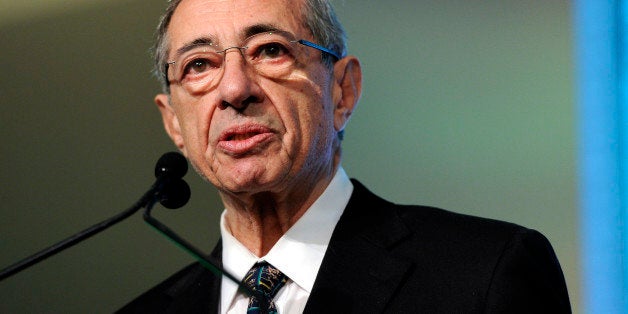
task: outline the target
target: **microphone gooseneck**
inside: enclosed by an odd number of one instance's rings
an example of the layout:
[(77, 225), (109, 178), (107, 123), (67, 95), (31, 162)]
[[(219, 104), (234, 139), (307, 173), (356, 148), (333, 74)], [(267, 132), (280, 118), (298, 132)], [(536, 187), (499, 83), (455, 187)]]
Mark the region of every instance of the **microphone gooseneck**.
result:
[(155, 171), (157, 180), (145, 194), (134, 204), (126, 210), (108, 219), (94, 225), (49, 247), (34, 254), (0, 271), (0, 281), (9, 277), (29, 267), (42, 261), (47, 258), (75, 245), (121, 221), (127, 218), (156, 199), (164, 204), (165, 207), (172, 208), (177, 208), (182, 206), (189, 200), (190, 194), (189, 186), (181, 178), (187, 171), (187, 163), (185, 157), (178, 153), (174, 152), (164, 154), (158, 161)]
[[(219, 261), (215, 261), (212, 257), (204, 253), (189, 242), (184, 239), (167, 226), (151, 215), (153, 207), (156, 202), (160, 202), (165, 207), (171, 209), (176, 209), (186, 204), (190, 196), (190, 190), (188, 184), (179, 178), (173, 179), (169, 177), (164, 178), (159, 176), (160, 173), (174, 173), (167, 170), (162, 171), (158, 161), (156, 169), (156, 177), (163, 178), (160, 184), (162, 187), (155, 197), (149, 201), (143, 214), (143, 219), (158, 232), (173, 242), (180, 248), (192, 256), (204, 267), (218, 276), (224, 276), (238, 285), (239, 290), (249, 296), (256, 295), (264, 300), (262, 293), (255, 291), (244, 285), (233, 275), (221, 267)], [(165, 158), (170, 160), (170, 157)]]
[(257, 295), (262, 297), (259, 292), (254, 291), (243, 285), (239, 280), (219, 266), (219, 263), (193, 246), (151, 215), (151, 211), (155, 203), (160, 202), (165, 208), (174, 209), (184, 206), (190, 198), (190, 189), (187, 183), (181, 179), (186, 173), (188, 168), (186, 158), (176, 152), (170, 152), (161, 156), (156, 165), (155, 170), (156, 181), (146, 193), (134, 204), (126, 210), (110, 218), (92, 226), (12, 265), (0, 271), (0, 281), (9, 277), (25, 269), (90, 237), (131, 216), (141, 208), (145, 207), (144, 220), (165, 236), (174, 242), (180, 247), (197, 259), (203, 266), (219, 276), (223, 275), (238, 284), (240, 291), (248, 295)]

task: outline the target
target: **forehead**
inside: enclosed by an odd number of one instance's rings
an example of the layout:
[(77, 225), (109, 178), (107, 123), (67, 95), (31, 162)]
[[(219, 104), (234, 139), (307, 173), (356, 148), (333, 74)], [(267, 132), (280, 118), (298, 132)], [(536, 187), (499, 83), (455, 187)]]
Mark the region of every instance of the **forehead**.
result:
[(247, 37), (247, 31), (253, 25), (271, 25), (279, 29), (291, 32), (297, 36), (306, 36), (302, 21), (301, 1), (289, 0), (184, 0), (179, 4), (172, 17), (168, 29), (169, 47), (171, 51), (184, 44), (199, 38), (212, 38), (220, 42), (229, 42), (233, 44)]

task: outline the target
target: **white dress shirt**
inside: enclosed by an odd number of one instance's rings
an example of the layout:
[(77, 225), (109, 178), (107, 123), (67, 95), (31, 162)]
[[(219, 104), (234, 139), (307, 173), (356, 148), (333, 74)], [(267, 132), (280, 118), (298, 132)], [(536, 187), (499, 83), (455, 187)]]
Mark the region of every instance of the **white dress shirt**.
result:
[[(289, 278), (285, 285), (277, 294), (274, 300), (279, 314), (292, 314), (302, 313), (311, 292), (316, 277), (329, 243), (333, 231), (348, 202), (354, 187), (342, 167), (339, 167), (333, 179), (323, 193), (294, 225), (285, 233), (271, 249), (266, 256), (258, 257), (253, 254), (232, 235), (225, 222), (225, 211), (221, 217), (220, 226), (223, 246), (222, 259), (225, 270), (241, 280), (255, 263), (264, 260), (277, 268)], [(220, 314), (246, 314), (248, 303), (248, 296), (237, 291), (237, 285), (223, 275), (221, 290)]]

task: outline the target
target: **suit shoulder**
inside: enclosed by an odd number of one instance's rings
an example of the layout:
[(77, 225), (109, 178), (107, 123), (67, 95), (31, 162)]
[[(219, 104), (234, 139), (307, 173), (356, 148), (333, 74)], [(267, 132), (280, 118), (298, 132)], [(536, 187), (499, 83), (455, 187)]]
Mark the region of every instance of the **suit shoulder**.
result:
[(504, 233), (511, 234), (517, 232), (526, 232), (530, 230), (522, 226), (512, 223), (488, 218), (484, 218), (455, 212), (436, 207), (420, 205), (411, 205), (399, 204), (388, 201), (373, 193), (358, 181), (354, 179), (352, 181), (354, 185), (355, 203), (356, 207), (366, 208), (375, 216), (389, 215), (393, 213), (411, 230), (428, 230), (440, 233), (450, 233), (454, 231), (459, 234), (470, 233)]
[(450, 231), (454, 229), (459, 233), (473, 232), (488, 233), (506, 233), (510, 234), (518, 232), (532, 232), (532, 230), (517, 224), (509, 222), (459, 213), (435, 207), (418, 205), (406, 205), (392, 204), (398, 216), (410, 226), (440, 229), (444, 231)]
[(420, 233), (423, 239), (432, 237), (443, 241), (465, 243), (493, 248), (498, 251), (504, 250), (513, 245), (521, 244), (531, 249), (534, 248), (551, 251), (553, 256), (553, 249), (549, 240), (540, 232), (514, 223), (493, 219), (462, 214), (434, 207), (407, 205), (396, 205), (396, 211), (400, 218), (410, 229)]

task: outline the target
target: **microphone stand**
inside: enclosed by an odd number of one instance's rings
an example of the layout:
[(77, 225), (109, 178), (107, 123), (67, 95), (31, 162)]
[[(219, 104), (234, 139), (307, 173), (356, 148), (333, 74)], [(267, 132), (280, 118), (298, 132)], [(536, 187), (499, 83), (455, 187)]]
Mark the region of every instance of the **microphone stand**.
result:
[(262, 303), (266, 299), (261, 292), (253, 290), (242, 284), (242, 282), (231, 274), (218, 266), (219, 263), (195, 247), (187, 241), (178, 235), (168, 227), (159, 221), (151, 215), (152, 209), (157, 200), (153, 198), (147, 205), (143, 215), (143, 219), (156, 230), (179, 247), (191, 255), (202, 265), (207, 269), (211, 271), (218, 276), (223, 275), (238, 285), (238, 289), (249, 296), (256, 295)]
[(126, 210), (112, 217), (94, 225), (16, 263), (0, 271), (0, 281), (5, 279), (43, 260), (79, 243), (129, 217), (143, 207), (147, 207), (143, 216), (145, 221), (163, 235), (171, 240), (177, 245), (198, 260), (200, 264), (218, 276), (223, 275), (237, 284), (240, 291), (248, 296), (257, 296), (261, 302), (268, 302), (260, 291), (255, 291), (246, 286), (231, 274), (220, 267), (218, 262), (214, 261), (208, 256), (192, 245), (151, 215), (151, 211), (156, 202), (160, 202), (163, 206), (174, 209), (183, 206), (188, 200), (190, 195), (189, 186), (181, 178), (187, 170), (187, 164), (184, 157), (177, 153), (171, 152), (163, 155), (158, 161), (155, 169), (156, 181), (146, 193), (134, 204)]
[(41, 261), (81, 242), (131, 216), (140, 209), (156, 199), (164, 180), (160, 177), (143, 196), (134, 204), (126, 210), (112, 217), (94, 225), (67, 238), (20, 261), (11, 265), (0, 272), (0, 281), (5, 279)]

